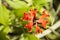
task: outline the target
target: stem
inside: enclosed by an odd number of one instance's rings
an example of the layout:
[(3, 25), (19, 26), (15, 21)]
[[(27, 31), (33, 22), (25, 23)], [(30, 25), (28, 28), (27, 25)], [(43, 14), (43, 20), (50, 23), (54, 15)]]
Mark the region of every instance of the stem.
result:
[(59, 36), (59, 33), (58, 33), (54, 30), (50, 28), (51, 31), (57, 36)]

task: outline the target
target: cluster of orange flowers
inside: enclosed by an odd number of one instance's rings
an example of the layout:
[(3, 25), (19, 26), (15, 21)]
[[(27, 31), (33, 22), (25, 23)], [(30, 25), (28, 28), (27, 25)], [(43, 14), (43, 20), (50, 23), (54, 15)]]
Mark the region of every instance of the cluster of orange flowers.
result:
[[(34, 26), (34, 21), (32, 20), (36, 19), (36, 15), (38, 11), (36, 8), (36, 10), (32, 10), (31, 8), (30, 13), (24, 12), (24, 18), (23, 16), (22, 20), (28, 20), (30, 22), (24, 26), (24, 28), (28, 28), (30, 33), (31, 31), (32, 33), (32, 29)], [(46, 18), (50, 16), (50, 15), (46, 13), (46, 10), (43, 10), (42, 14), (39, 19), (35, 20), (36, 30), (35, 32), (38, 33), (36, 32), (40, 32), (41, 34), (42, 30), (38, 25), (38, 23), (42, 25), (42, 27), (46, 29), (46, 25), (48, 22), (49, 21), (44, 18)]]

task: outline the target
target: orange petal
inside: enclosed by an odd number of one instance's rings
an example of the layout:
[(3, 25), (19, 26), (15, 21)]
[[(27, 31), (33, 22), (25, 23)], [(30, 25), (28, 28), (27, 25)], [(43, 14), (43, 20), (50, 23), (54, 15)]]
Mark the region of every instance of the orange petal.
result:
[(36, 18), (37, 8), (36, 10), (32, 10), (31, 8), (30, 13), (30, 15), (34, 17), (35, 18)]
[(42, 16), (39, 18), (46, 18), (50, 16), (50, 15), (46, 13), (46, 11), (45, 9), (42, 13)]
[(37, 21), (37, 22), (42, 24), (43, 28), (46, 28), (46, 24), (48, 23), (48, 20), (40, 19), (38, 20)]
[(33, 22), (31, 20), (30, 23), (25, 25), (24, 29), (25, 28), (28, 28), (30, 33), (31, 31), (32, 33)]
[(42, 31), (38, 25), (37, 24), (36, 22), (36, 33), (40, 32), (41, 34), (42, 32)]
[(30, 15), (26, 12), (24, 13), (24, 17), (21, 19), (26, 20), (31, 20), (31, 19)]

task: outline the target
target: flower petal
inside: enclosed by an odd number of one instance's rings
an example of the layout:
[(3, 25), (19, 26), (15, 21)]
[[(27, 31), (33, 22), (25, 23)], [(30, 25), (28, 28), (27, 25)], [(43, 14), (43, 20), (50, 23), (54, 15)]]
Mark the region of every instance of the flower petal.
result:
[(36, 33), (40, 32), (41, 34), (42, 32), (42, 31), (38, 25), (37, 24), (36, 22)]
[(24, 15), (23, 20), (31, 20), (31, 19), (30, 15), (26, 12), (24, 12)]
[(36, 8), (36, 10), (32, 10), (31, 8), (30, 13), (30, 15), (34, 17), (35, 19), (36, 17), (36, 13), (38, 12)]
[(30, 23), (25, 25), (24, 29), (25, 28), (28, 28), (30, 33), (31, 31), (32, 33), (33, 22), (31, 20)]
[(38, 20), (37, 21), (37, 22), (42, 24), (43, 28), (46, 28), (46, 24), (48, 23), (48, 20), (40, 19)]
[(42, 13), (42, 16), (39, 18), (46, 18), (50, 16), (50, 15), (46, 13), (46, 11), (45, 9)]

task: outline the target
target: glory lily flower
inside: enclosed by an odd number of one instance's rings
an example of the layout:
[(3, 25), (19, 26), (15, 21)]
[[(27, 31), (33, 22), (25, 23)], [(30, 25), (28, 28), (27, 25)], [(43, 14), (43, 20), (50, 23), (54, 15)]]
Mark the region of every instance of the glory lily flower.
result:
[(31, 20), (31, 19), (30, 15), (26, 12), (24, 12), (24, 17), (20, 19), (25, 20)]
[(36, 10), (38, 9), (34, 10), (31, 9), (29, 13), (25, 12), (24, 14), (24, 18), (23, 16), (22, 20), (28, 20), (30, 22), (24, 26), (24, 28), (28, 28), (30, 33), (31, 31), (32, 33), (32, 29), (34, 25), (36, 25), (36, 33), (39, 32), (43, 33), (42, 32), (42, 31), (38, 25), (39, 22), (42, 26), (42, 27), (46, 29), (46, 25), (48, 22), (49, 21), (44, 18), (50, 17), (48, 16), (50, 15), (46, 13), (46, 10), (43, 11), (42, 14), (38, 20), (34, 20), (37, 22), (34, 24), (34, 21), (32, 20), (36, 19), (36, 15), (38, 11)]
[(24, 28), (28, 28), (30, 33), (31, 32), (32, 32), (33, 23), (32, 19), (29, 23), (24, 26)]
[(30, 12), (31, 16), (34, 16), (32, 17), (36, 18), (36, 13), (39, 11), (37, 9), (33, 10), (31, 8)]
[(46, 11), (45, 9), (42, 13), (42, 15), (39, 19), (39, 20), (36, 21), (39, 23), (41, 23), (43, 28), (46, 28), (46, 24), (48, 23), (48, 20), (44, 19), (50, 16), (49, 15), (49, 14), (46, 13)]
[(40, 18), (40, 19), (36, 21), (41, 24), (42, 24), (42, 27), (45, 28), (46, 28), (46, 24), (48, 23), (48, 20), (45, 20)]
[(42, 32), (42, 31), (36, 22), (36, 33), (40, 32), (41, 34)]
[(43, 10), (42, 15), (40, 18), (45, 18), (49, 17), (49, 14), (46, 13), (46, 10)]

